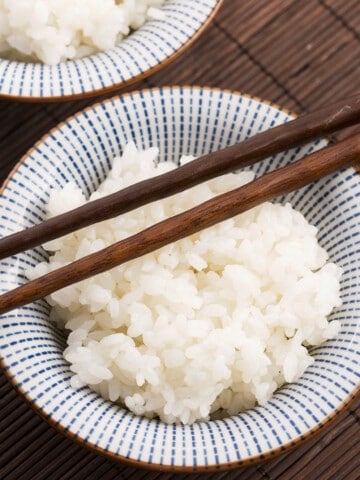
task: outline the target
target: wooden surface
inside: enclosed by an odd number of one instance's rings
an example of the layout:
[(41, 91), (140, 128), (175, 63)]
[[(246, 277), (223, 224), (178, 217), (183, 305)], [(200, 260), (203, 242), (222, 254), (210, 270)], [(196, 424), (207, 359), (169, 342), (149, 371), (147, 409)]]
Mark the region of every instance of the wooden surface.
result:
[[(193, 84), (214, 86), (241, 91), (272, 101), (297, 113), (305, 112), (360, 90), (360, 0), (226, 0), (212, 26), (184, 55), (160, 72), (133, 88), (175, 84)], [(209, 474), (172, 474), (143, 471), (117, 464), (89, 452), (56, 432), (34, 413), (14, 391), (2, 375), (0, 381), (0, 479), (28, 480), (53, 479), (131, 479), (168, 480), (175, 478), (182, 480), (208, 479), (215, 480), (283, 480), (287, 479), (326, 480), (360, 480), (360, 399), (328, 428), (296, 449), (264, 464), (228, 472)], [(33, 143), (51, 128), (71, 114), (96, 101), (91, 99), (74, 103), (54, 104), (27, 104), (0, 102), (0, 182), (4, 179), (12, 167)]]

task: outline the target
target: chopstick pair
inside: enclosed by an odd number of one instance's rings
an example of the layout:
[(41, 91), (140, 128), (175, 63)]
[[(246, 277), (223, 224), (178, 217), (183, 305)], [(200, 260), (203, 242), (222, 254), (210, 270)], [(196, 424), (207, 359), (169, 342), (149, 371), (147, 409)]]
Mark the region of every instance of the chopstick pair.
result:
[[(106, 248), (47, 274), (0, 296), (0, 315), (48, 295), (57, 290), (105, 271), (158, 249), (165, 245), (202, 230), (245, 211), (277, 196), (291, 192), (338, 170), (360, 163), (360, 133), (338, 143), (315, 152), (304, 158), (265, 175), (244, 186), (215, 197), (187, 211), (165, 220)], [(222, 150), (208, 154), (172, 171), (138, 183), (106, 197), (92, 202), (28, 229), (0, 239), (0, 258), (17, 253), (84, 227), (116, 216), (146, 204), (174, 194), (215, 177), (255, 163), (269, 156), (305, 143), (318, 137), (360, 122), (360, 94), (353, 97), (260, 133), (240, 143)]]

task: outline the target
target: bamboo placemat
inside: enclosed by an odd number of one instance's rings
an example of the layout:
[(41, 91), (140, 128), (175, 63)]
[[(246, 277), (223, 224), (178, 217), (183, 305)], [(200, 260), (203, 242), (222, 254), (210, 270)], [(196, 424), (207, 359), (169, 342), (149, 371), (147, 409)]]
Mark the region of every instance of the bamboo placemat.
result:
[[(212, 25), (200, 39), (182, 56), (163, 70), (132, 88), (179, 84), (214, 86), (243, 92), (271, 101), (296, 113), (302, 113), (360, 91), (360, 0), (226, 0)], [(112, 462), (89, 452), (61, 435), (51, 428), (30, 409), (15, 392), (2, 374), (0, 378), (0, 479), (28, 480), (67, 479), (129, 479), (168, 480), (175, 478), (182, 480), (208, 479), (215, 480), (283, 480), (287, 479), (326, 480), (360, 480), (360, 399), (328, 428), (298, 448), (266, 463), (245, 469), (209, 474), (173, 474), (138, 470)], [(95, 99), (55, 104), (27, 104), (0, 102), (0, 182), (4, 179), (15, 163), (44, 133), (71, 114), (92, 103)]]

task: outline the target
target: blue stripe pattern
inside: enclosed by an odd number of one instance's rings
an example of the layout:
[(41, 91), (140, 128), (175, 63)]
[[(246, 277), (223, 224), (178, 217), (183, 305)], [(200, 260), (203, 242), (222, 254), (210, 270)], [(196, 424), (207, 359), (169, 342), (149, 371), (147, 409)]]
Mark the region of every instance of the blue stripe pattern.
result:
[(214, 12), (223, 0), (166, 0), (163, 7), (164, 19), (147, 21), (145, 25), (126, 38), (111, 50), (74, 61), (69, 61), (53, 66), (12, 61), (0, 59), (0, 96), (5, 95), (44, 98), (77, 95), (121, 85), (145, 74), (155, 67), (164, 64), (198, 33), (201, 28), (206, 25)]
[[(330, 318), (342, 320), (342, 327), (339, 336), (312, 350), (315, 360), (299, 381), (281, 388), (266, 405), (226, 419), (201, 423), (190, 426), (166, 425), (158, 421), (138, 417), (117, 406), (103, 400), (88, 388), (73, 390), (69, 386), (70, 370), (62, 355), (65, 344), (64, 333), (49, 321), (49, 309), (43, 300), (16, 310), (2, 317), (0, 324), (0, 344), (3, 363), (8, 374), (43, 414), (82, 441), (118, 456), (156, 465), (177, 466), (192, 466), (221, 465), (256, 458), (292, 443), (303, 437), (343, 407), (343, 402), (354, 394), (359, 383), (359, 350), (360, 284), (358, 275), (360, 264), (360, 191), (359, 176), (349, 168), (286, 196), (281, 201), (291, 201), (319, 230), (320, 243), (328, 250), (330, 257), (344, 269), (342, 284), (343, 304)], [(172, 87), (139, 92), (113, 98), (72, 118), (44, 139), (29, 154), (10, 179), (0, 198), (0, 237), (33, 224), (42, 219), (50, 188), (72, 181), (79, 185), (87, 195), (99, 185), (109, 171), (111, 158), (122, 151), (124, 144), (133, 139), (141, 149), (158, 144), (161, 160), (177, 159), (183, 154), (200, 155), (226, 146), (290, 119), (289, 115), (254, 99), (230, 92), (192, 87)], [(0, 262), (0, 291), (6, 291), (24, 282), (27, 267), (44, 258), (45, 254), (41, 247)], [(321, 140), (287, 152), (278, 154), (253, 167), (257, 175), (276, 168), (327, 144)]]

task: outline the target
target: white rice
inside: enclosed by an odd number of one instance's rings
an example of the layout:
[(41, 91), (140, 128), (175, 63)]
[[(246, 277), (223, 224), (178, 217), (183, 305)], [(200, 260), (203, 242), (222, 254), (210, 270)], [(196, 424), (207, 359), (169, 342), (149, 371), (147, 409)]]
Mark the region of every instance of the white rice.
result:
[(40, 61), (46, 64), (54, 65), (64, 61), (81, 57), (112, 48), (133, 29), (137, 29), (143, 25), (148, 18), (163, 19), (163, 12), (159, 9), (165, 0), (16, 0), (0, 0), (0, 56), (24, 60)]
[[(53, 308), (51, 316), (71, 331), (64, 355), (74, 373), (70, 383), (75, 389), (87, 384), (105, 398), (125, 405), (134, 413), (150, 417), (157, 416), (166, 423), (181, 422), (185, 424), (207, 419), (216, 411), (229, 415), (266, 402), (277, 388), (287, 382), (296, 381), (313, 361), (305, 346), (318, 345), (337, 334), (340, 326), (338, 321), (328, 322), (327, 317), (333, 308), (340, 305), (339, 289), (340, 269), (334, 263), (327, 263), (328, 255), (316, 240), (317, 229), (289, 205), (265, 203), (248, 212), (95, 277), (52, 294), (48, 299)], [(185, 210), (218, 194), (246, 183), (254, 177), (250, 171), (221, 177), (182, 193), (111, 220), (87, 228), (45, 245), (53, 253), (49, 261), (39, 264), (29, 275), (34, 278), (135, 233), (156, 222)], [(142, 179), (176, 168), (172, 163), (161, 163), (156, 167), (157, 150), (137, 151), (134, 145), (128, 145), (121, 158), (115, 158), (112, 170), (97, 191), (90, 196), (92, 201)], [(61, 191), (52, 191), (48, 207), (50, 217), (85, 203), (85, 197), (76, 186), (69, 184)]]

